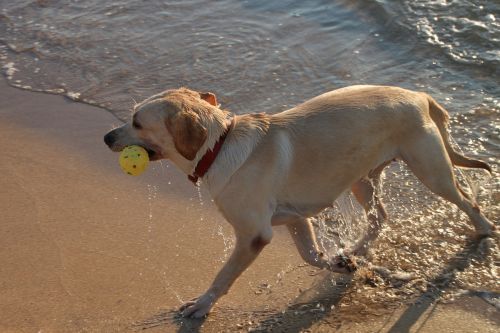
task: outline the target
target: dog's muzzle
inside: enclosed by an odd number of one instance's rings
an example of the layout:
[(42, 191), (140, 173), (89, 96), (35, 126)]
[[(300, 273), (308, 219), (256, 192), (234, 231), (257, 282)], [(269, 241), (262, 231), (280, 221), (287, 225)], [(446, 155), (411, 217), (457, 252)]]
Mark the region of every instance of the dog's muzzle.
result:
[(106, 145), (110, 148), (112, 148), (113, 145), (116, 140), (116, 136), (114, 131), (112, 131), (108, 133), (104, 136), (104, 141)]

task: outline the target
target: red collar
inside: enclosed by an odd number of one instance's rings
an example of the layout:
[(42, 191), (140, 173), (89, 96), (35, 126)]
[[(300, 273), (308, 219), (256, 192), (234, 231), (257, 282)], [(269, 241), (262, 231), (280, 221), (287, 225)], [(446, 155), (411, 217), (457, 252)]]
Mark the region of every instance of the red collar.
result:
[(216, 143), (212, 149), (208, 149), (204, 155), (199, 161), (196, 166), (193, 175), (188, 175), (188, 179), (195, 184), (197, 183), (198, 179), (204, 176), (215, 160), (230, 130), (234, 125), (234, 117), (229, 121), (228, 119), (226, 122), (227, 128)]

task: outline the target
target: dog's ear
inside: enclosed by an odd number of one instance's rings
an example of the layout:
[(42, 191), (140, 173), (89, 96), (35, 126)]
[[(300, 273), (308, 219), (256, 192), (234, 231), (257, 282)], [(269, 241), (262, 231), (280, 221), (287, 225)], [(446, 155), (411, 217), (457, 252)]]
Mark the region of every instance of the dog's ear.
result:
[(166, 118), (165, 123), (167, 128), (172, 135), (175, 147), (182, 156), (189, 160), (193, 160), (201, 147), (207, 138), (207, 130), (201, 123), (199, 116), (195, 113), (191, 111), (182, 111)]
[(218, 103), (215, 94), (214, 94), (210, 92), (200, 92), (200, 98), (204, 100), (210, 104), (216, 107), (218, 107)]

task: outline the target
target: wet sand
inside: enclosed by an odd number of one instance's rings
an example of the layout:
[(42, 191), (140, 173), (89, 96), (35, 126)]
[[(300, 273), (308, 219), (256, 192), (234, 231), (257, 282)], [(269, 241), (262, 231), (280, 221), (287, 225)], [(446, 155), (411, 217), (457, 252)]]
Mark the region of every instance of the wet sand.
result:
[(235, 284), (228, 295), (222, 298), (206, 320), (180, 320), (174, 310), (184, 301), (196, 296), (207, 288), (229, 252), (233, 234), (204, 192), (200, 201), (199, 192), (172, 165), (154, 163), (144, 176), (134, 178), (121, 173), (116, 156), (105, 147), (101, 137), (119, 121), (106, 111), (70, 101), (62, 97), (23, 91), (9, 87), (0, 80), (0, 141), (2, 149), (0, 161), (0, 205), (2, 213), (0, 227), (0, 332), (111, 332), (134, 331), (159, 332), (219, 332), (223, 331), (326, 332), (338, 331), (361, 332), (497, 332), (499, 323), (499, 311), (476, 296), (463, 296), (448, 304), (436, 304), (437, 297), (415, 295), (411, 302), (387, 299), (387, 303), (357, 307), (343, 305), (346, 299), (368, 287), (360, 283), (303, 265), (284, 230), (278, 228), (272, 243)]

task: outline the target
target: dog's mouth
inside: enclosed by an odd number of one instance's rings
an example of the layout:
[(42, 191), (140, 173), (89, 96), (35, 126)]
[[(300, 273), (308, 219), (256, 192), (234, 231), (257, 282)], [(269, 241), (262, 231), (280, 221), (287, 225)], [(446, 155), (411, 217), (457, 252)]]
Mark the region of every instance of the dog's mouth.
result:
[[(158, 150), (152, 147), (148, 147), (142, 144), (138, 144), (136, 145), (140, 146), (145, 149), (148, 155), (148, 157), (150, 161), (154, 161), (162, 159), (163, 157), (162, 153)], [(114, 152), (120, 152), (126, 147), (124, 146), (110, 146), (110, 149)]]
[(148, 155), (150, 161), (154, 161), (158, 160), (162, 158), (161, 154), (154, 150), (148, 147), (144, 147), (145, 150), (147, 151)]

